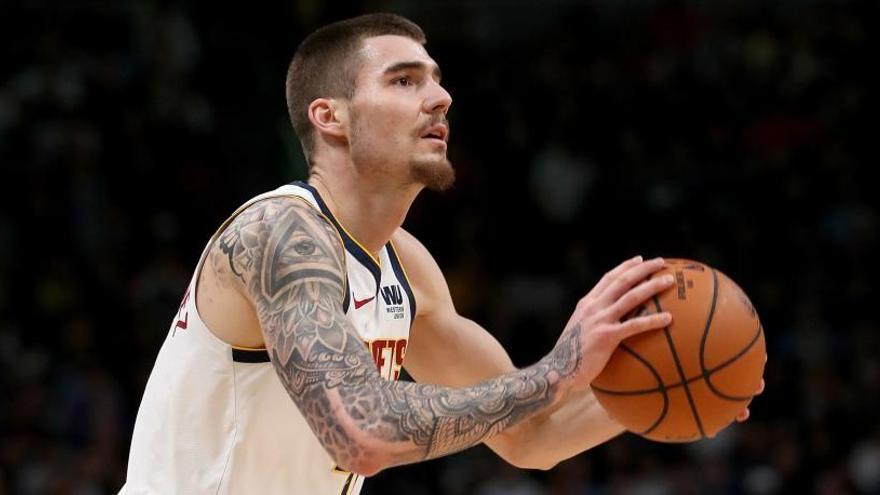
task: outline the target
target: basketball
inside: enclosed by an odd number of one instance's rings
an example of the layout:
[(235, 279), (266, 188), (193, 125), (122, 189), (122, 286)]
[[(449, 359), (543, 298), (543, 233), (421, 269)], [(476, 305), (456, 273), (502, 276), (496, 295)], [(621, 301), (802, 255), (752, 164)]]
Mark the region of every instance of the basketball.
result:
[(614, 352), (606, 366), (592, 384), (596, 397), (611, 417), (632, 432), (655, 441), (668, 442), (689, 442), (713, 436), (734, 421), (736, 417), (749, 403), (761, 383), (766, 358), (765, 341), (759, 317), (747, 296), (732, 280), (719, 271), (699, 262), (681, 259), (666, 259), (666, 266), (652, 276), (657, 277), (669, 273), (674, 277), (674, 285), (635, 311), (634, 316), (669, 311), (673, 318), (669, 326), (661, 330), (650, 331), (625, 339)]

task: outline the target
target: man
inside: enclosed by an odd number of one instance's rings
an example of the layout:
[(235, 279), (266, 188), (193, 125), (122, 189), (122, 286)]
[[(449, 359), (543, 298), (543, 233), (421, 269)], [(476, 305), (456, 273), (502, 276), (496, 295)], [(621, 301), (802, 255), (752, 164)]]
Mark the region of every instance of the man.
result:
[[(288, 71), (287, 90), (289, 113), (311, 167), (308, 183), (290, 184), (247, 201), (220, 227), (203, 254), (149, 379), (134, 429), (125, 493), (255, 493), (358, 494), (364, 478), (388, 467), (443, 456), (484, 442), (516, 467), (547, 468), (622, 432), (598, 405), (588, 387), (623, 338), (670, 324), (669, 313), (620, 320), (644, 301), (671, 286), (671, 277), (646, 278), (662, 266), (662, 260), (629, 259), (611, 271), (579, 302), (553, 350), (535, 365), (517, 370), (498, 342), (477, 324), (457, 314), (442, 273), (425, 246), (400, 227), (413, 200), (423, 188), (446, 189), (455, 176), (446, 155), (450, 96), (440, 83), (440, 70), (424, 49), (425, 37), (418, 25), (395, 15), (369, 15), (326, 26), (309, 36), (298, 49)], [(395, 381), (403, 363), (418, 383)]]

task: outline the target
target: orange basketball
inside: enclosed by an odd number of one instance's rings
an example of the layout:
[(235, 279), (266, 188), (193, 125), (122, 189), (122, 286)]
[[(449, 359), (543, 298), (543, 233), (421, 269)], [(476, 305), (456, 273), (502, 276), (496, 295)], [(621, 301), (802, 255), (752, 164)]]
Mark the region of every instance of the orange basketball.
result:
[(672, 324), (661, 330), (649, 331), (624, 340), (612, 355), (604, 370), (591, 384), (596, 396), (609, 415), (632, 432), (653, 440), (665, 442), (687, 442), (713, 436), (735, 420), (736, 416), (748, 405), (761, 382), (766, 358), (764, 335), (757, 313), (746, 295), (733, 281), (719, 271), (698, 262), (680, 259), (667, 259), (665, 267), (652, 276), (657, 277), (671, 272), (676, 282), (673, 286), (637, 310), (637, 314), (669, 311), (673, 317)]

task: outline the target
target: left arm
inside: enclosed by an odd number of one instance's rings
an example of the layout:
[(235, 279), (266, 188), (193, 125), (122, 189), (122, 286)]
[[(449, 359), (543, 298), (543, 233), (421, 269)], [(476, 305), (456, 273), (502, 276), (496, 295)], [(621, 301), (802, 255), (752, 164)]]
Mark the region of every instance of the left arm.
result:
[[(454, 387), (471, 385), (496, 376), (516, 370), (506, 351), (492, 335), (476, 323), (457, 314), (442, 272), (426, 249), (412, 236), (402, 231), (395, 238), (395, 243), (412, 282), (419, 308), (408, 346), (404, 365), (409, 373), (419, 382)], [(602, 443), (624, 431), (623, 427), (611, 420), (595, 398), (591, 390), (571, 392), (562, 399), (559, 406), (540, 413), (484, 442), (497, 454), (515, 466), (525, 468), (549, 469), (559, 462)]]
[[(443, 312), (429, 317), (419, 317), (413, 327), (413, 334), (407, 349), (405, 364), (408, 372), (419, 382), (455, 387), (471, 385), (516, 369), (506, 352), (494, 337), (476, 323), (453, 312)], [(625, 429), (610, 418), (599, 404), (591, 390), (568, 393), (556, 408), (548, 410), (502, 432), (484, 443), (508, 462), (520, 468), (550, 469), (559, 462), (600, 444), (622, 433)]]

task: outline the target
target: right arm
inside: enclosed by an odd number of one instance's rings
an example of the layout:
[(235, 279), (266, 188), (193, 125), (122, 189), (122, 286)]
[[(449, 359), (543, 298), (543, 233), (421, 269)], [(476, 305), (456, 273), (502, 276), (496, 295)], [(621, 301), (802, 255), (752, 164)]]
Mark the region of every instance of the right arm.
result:
[[(368, 476), (388, 467), (438, 457), (473, 446), (555, 404), (571, 387), (585, 387), (601, 368), (620, 339), (625, 337), (619, 329), (616, 335), (597, 327), (582, 336), (583, 321), (573, 318), (551, 353), (534, 365), (490, 379), (473, 386), (458, 389), (404, 382), (382, 380), (365, 345), (347, 320), (342, 309), (345, 287), (344, 251), (333, 227), (313, 209), (298, 200), (282, 198), (262, 201), (246, 209), (228, 227), (219, 240), (242, 291), (255, 308), (272, 363), (280, 379), (320, 442), (340, 467)], [(592, 356), (588, 365), (581, 358), (585, 347), (596, 347), (597, 342), (609, 348), (606, 356)], [(624, 327), (630, 331), (635, 329), (634, 318)]]

